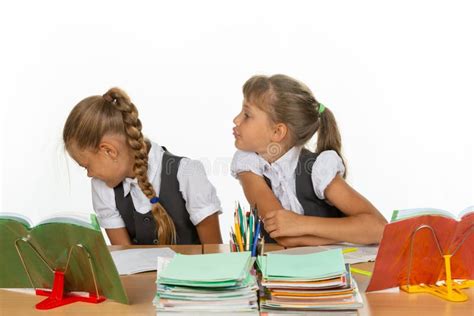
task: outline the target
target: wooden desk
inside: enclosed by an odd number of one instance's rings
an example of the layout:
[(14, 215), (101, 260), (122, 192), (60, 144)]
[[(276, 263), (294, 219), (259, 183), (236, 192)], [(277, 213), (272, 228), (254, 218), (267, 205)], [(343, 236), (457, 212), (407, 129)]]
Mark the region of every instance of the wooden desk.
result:
[(108, 246), (109, 250), (112, 251), (128, 249), (133, 248), (162, 248), (166, 247), (170, 248), (176, 252), (178, 253), (191, 255), (192, 254), (202, 254), (204, 245), (176, 245), (168, 246), (164, 245), (160, 246), (152, 245), (148, 245), (126, 246), (119, 246), (113, 245), (115, 246)]
[[(0, 315), (46, 315), (50, 316), (57, 315), (98, 315), (102, 316), (115, 315), (155, 315), (156, 311), (152, 303), (156, 288), (156, 272), (150, 272), (121, 277), (131, 304), (126, 305), (108, 301), (98, 304), (76, 303), (47, 311), (37, 311), (33, 306), (44, 298), (33, 295), (21, 293), (0, 289)], [(387, 316), (414, 315), (418, 316), (425, 315), (434, 316), (438, 315), (457, 316), (474, 316), (474, 288), (466, 291), (470, 298), (468, 302), (460, 303), (451, 303), (427, 294), (408, 294), (404, 292), (394, 293), (364, 293), (370, 278), (358, 274), (354, 274), (364, 299), (364, 308), (359, 310), (355, 315), (380, 315)], [(177, 252), (187, 254), (226, 252), (229, 250), (228, 245), (199, 245), (197, 246), (170, 246)], [(373, 263), (362, 263), (355, 266), (361, 269), (372, 271)], [(130, 247), (112, 246), (110, 250), (122, 250)], [(269, 246), (276, 249), (271, 249), (266, 246), (266, 251), (282, 249), (278, 246)], [(183, 313), (182, 316), (188, 315)]]

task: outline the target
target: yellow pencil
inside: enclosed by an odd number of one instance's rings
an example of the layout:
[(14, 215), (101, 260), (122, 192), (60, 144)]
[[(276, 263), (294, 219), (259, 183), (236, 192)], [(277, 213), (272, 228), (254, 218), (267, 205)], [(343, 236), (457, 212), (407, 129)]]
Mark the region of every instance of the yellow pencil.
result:
[(237, 223), (235, 223), (235, 231), (236, 237), (240, 251), (244, 251), (240, 230), (239, 224)]
[(357, 273), (362, 275), (369, 276), (369, 277), (372, 276), (372, 272), (356, 268), (352, 267), (351, 266), (350, 271), (353, 273)]
[(343, 254), (357, 251), (359, 249), (357, 248), (353, 247), (355, 248), (346, 248), (342, 250), (342, 252)]

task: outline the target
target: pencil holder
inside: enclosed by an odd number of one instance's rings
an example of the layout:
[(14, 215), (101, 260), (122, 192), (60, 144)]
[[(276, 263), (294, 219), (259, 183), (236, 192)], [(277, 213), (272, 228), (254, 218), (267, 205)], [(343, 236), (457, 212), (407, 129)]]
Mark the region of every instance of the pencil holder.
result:
[(252, 256), (256, 256), (263, 253), (263, 239), (261, 236), (262, 222), (258, 215), (258, 210), (254, 208), (247, 212), (243, 211), (238, 202), (234, 213), (234, 222), (230, 232), (230, 252), (237, 252), (250, 251)]
[(230, 252), (252, 251), (252, 256), (258, 256), (263, 255), (264, 251), (264, 244), (265, 242), (263, 237), (259, 237), (257, 241), (257, 244), (255, 250), (255, 254), (253, 251), (253, 244), (249, 244), (249, 246), (248, 251), (246, 245), (242, 245), (244, 249), (245, 250), (240, 250), (238, 243), (237, 243), (231, 238), (229, 242)]

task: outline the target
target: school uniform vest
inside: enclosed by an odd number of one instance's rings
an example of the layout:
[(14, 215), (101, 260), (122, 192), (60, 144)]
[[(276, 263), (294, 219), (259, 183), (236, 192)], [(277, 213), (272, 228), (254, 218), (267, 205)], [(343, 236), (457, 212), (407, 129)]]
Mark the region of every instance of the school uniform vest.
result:
[[(313, 165), (317, 158), (318, 154), (311, 152), (307, 149), (303, 148), (300, 154), (295, 172), (296, 196), (303, 208), (305, 216), (334, 217), (343, 217), (346, 215), (335, 207), (322, 200), (317, 197), (314, 191), (311, 174)], [(266, 242), (274, 243), (274, 241), (264, 229), (263, 234)], [(271, 190), (272, 188), (270, 179), (264, 176), (264, 178)]]
[[(188, 212), (186, 208), (186, 204), (179, 189), (179, 183), (177, 178), (177, 174), (180, 162), (183, 157), (175, 156), (171, 154), (163, 147), (165, 150), (162, 161), (161, 182), (159, 196), (160, 202), (167, 212), (173, 221), (176, 228), (177, 238), (177, 244), (199, 244), (201, 243), (195, 227), (190, 220)], [(150, 210), (147, 214), (142, 214), (136, 211), (130, 193), (124, 197), (123, 183), (114, 188), (116, 205), (125, 223), (127, 231), (133, 244), (141, 244), (145, 245), (154, 244), (158, 244), (156, 223)]]

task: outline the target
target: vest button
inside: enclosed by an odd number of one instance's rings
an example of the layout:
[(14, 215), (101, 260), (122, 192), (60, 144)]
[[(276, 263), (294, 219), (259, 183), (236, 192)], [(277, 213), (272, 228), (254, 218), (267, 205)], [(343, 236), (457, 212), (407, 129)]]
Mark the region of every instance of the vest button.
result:
[(156, 244), (154, 245), (158, 244), (158, 240), (156, 239), (154, 239), (153, 242), (153, 244)]
[(145, 223), (149, 223), (150, 222), (150, 218), (146, 217), (143, 219), (144, 224)]

